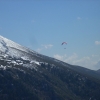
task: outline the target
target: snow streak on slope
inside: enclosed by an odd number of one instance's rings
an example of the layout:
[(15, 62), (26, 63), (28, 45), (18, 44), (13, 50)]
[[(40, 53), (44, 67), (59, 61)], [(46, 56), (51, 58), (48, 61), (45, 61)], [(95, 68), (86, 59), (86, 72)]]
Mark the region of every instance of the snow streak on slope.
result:
[[(0, 51), (4, 53), (9, 54), (13, 56), (18, 56), (18, 52), (19, 53), (18, 51), (22, 51), (23, 52), (30, 53), (28, 52), (32, 53), (36, 53), (36, 52), (31, 50), (16, 43), (8, 39), (1, 36), (0, 37)], [(15, 51), (15, 49), (16, 49), (16, 50)]]

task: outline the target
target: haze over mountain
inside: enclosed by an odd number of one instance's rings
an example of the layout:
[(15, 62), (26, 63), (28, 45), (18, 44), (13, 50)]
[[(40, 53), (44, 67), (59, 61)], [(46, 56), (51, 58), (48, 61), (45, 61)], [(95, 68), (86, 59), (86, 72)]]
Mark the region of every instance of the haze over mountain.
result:
[(1, 36), (0, 37), (0, 99), (3, 100), (100, 100), (100, 74), (96, 71), (88, 69), (78, 66), (71, 65), (67, 63), (61, 61), (54, 58), (49, 57), (45, 55), (43, 55), (18, 44), (8, 39)]

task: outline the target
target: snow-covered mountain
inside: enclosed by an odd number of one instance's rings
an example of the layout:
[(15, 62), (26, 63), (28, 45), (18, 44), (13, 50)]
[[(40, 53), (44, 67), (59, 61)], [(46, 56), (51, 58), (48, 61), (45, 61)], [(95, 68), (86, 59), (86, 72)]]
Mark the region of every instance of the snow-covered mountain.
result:
[[(56, 66), (56, 64), (61, 64), (61, 65), (73, 70), (80, 72), (80, 71), (84, 72), (82, 70), (88, 74), (89, 70), (92, 74), (95, 74), (95, 72), (85, 68), (77, 66), (74, 66), (61, 61), (47, 56), (40, 54), (39, 53), (28, 48), (20, 45), (20, 44), (13, 42), (13, 41), (6, 38), (2, 36), (0, 36), (0, 60), (6, 60), (7, 63), (11, 63), (11, 64), (13, 63), (15, 65), (23, 65), (23, 66), (28, 68), (34, 68), (36, 71), (38, 68), (38, 67), (45, 63), (46, 65), (50, 63), (52, 67), (53, 66)], [(5, 70), (5, 67), (1, 66), (0, 68), (4, 68)], [(35, 66), (33, 67), (33, 63)]]
[[(29, 49), (29, 48), (22, 46), (21, 45), (14, 42), (2, 36), (0, 36), (0, 60), (5, 60), (6, 62), (7, 63), (17, 65), (22, 65), (26, 67), (32, 68), (33, 64), (40, 65), (39, 63), (40, 63), (37, 58), (38, 57), (42, 58), (40, 57), (40, 53), (39, 55), (38, 53), (34, 51)], [(0, 68), (2, 68), (7, 69), (5, 68), (10, 67), (8, 66), (4, 67), (2, 64)], [(34, 66), (35, 70), (36, 68), (35, 67), (37, 66)]]
[[(33, 53), (37, 53), (34, 51), (30, 50), (30, 49), (20, 45), (2, 36), (0, 36), (0, 51), (11, 56), (14, 56), (19, 57), (20, 56), (19, 53), (22, 54), (19, 52), (21, 52), (30, 53), (28, 52)], [(22, 56), (22, 55), (21, 54), (21, 56)]]
[(26, 47), (20, 45), (8, 39), (1, 36), (0, 37), (0, 100), (100, 100), (100, 78), (98, 73), (97, 75), (97, 72), (78, 66), (71, 65), (56, 59), (40, 54)]

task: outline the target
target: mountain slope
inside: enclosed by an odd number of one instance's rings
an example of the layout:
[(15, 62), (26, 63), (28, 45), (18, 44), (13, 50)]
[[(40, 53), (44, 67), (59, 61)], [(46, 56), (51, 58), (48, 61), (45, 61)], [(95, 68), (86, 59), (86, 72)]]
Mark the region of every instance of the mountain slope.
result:
[[(0, 37), (0, 52), (1, 50), (0, 59), (0, 96), (1, 100), (100, 100), (100, 82), (99, 78), (92, 77), (95, 75), (93, 74), (87, 74), (81, 71), (82, 69), (81, 67), (77, 66), (70, 65), (61, 61), (58, 60), (38, 53), (20, 45), (16, 43), (1, 36)], [(89, 73), (92, 71), (88, 69)]]
[[(30, 50), (28, 48), (24, 47), (4, 37), (0, 36), (0, 50), (7, 53), (7, 52), (12, 52), (9, 50), (9, 48), (15, 48), (22, 51), (29, 52), (30, 51), (34, 52), (32, 50)], [(35, 52), (35, 51), (34, 51)]]

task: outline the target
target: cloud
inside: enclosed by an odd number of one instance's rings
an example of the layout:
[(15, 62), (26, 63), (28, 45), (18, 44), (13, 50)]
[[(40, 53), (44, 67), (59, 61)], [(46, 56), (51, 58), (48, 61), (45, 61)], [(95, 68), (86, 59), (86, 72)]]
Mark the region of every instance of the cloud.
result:
[(73, 65), (77, 65), (85, 67), (91, 69), (96, 69), (98, 68), (94, 66), (100, 61), (99, 57), (100, 59), (100, 55), (96, 55), (86, 56), (81, 58), (75, 53), (73, 53), (73, 54), (69, 56), (56, 54), (55, 56), (54, 54), (54, 58), (58, 59), (65, 62)]
[(54, 57), (55, 58), (59, 60), (63, 61), (63, 60), (66, 56), (67, 55), (62, 56), (58, 54), (55, 54)]
[(99, 61), (95, 64), (95, 68), (100, 69), (100, 61)]
[(70, 63), (72, 63), (76, 58), (77, 60), (77, 56), (78, 57), (76, 53), (74, 53), (74, 54), (68, 57), (69, 56), (64, 55), (60, 55), (58, 54), (54, 55), (54, 59), (55, 58), (59, 60), (64, 61)]
[(49, 49), (53, 47), (53, 45), (51, 44), (47, 44), (49, 45), (42, 45), (42, 47), (46, 48), (44, 49)]
[(77, 17), (77, 20), (81, 20), (82, 18), (81, 17)]
[(95, 41), (95, 45), (100, 45), (100, 41)]
[(40, 52), (41, 52), (41, 51), (46, 49), (50, 49), (54, 46), (52, 44), (48, 44), (46, 45), (40, 45), (42, 46), (35, 51)]
[(75, 53), (72, 53), (74, 54), (70, 56), (65, 59), (65, 62), (69, 62), (74, 64), (74, 62), (78, 57), (79, 56)]
[(42, 48), (39, 48), (35, 51), (40, 52), (42, 51)]

